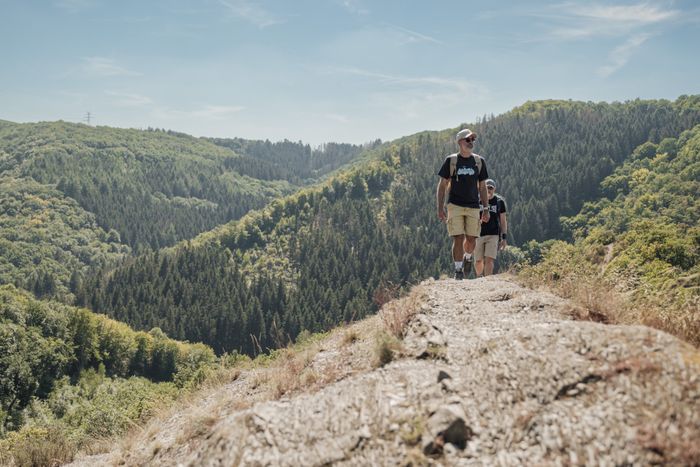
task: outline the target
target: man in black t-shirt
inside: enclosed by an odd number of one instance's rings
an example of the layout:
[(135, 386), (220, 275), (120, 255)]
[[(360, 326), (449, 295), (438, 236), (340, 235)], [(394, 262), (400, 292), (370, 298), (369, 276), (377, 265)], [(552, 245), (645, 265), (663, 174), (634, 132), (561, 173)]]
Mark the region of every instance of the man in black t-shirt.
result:
[[(489, 221), (489, 211), (485, 210), (480, 214), (480, 199), (487, 199), (486, 185), (484, 181), (488, 178), (488, 174), (485, 161), (478, 155), (472, 152), (477, 135), (467, 128), (457, 132), (456, 141), (459, 147), (459, 152), (446, 157), (438, 173), (440, 180), (437, 187), (437, 213), (440, 220), (447, 223), (448, 234), (452, 237), (452, 252), (455, 268), (455, 279), (463, 279), (465, 274), (469, 274), (472, 262), (472, 254), (474, 250), (477, 238), (480, 234), (480, 225)], [(449, 194), (447, 210), (445, 206), (445, 194), (449, 186)]]
[(481, 226), (480, 236), (476, 241), (476, 247), (474, 252), (475, 262), (476, 277), (493, 275), (494, 263), (497, 256), (497, 251), (505, 248), (507, 243), (506, 238), (507, 229), (506, 208), (505, 200), (495, 193), (496, 184), (493, 179), (488, 179), (485, 183), (487, 188), (488, 196), (488, 208), (490, 215), (489, 221)]

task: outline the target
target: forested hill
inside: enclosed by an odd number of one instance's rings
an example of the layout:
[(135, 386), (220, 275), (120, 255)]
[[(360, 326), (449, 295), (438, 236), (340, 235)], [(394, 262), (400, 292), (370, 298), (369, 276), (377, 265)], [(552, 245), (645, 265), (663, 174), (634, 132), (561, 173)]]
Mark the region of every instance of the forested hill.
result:
[[(174, 338), (207, 342), (217, 351), (236, 350), (251, 353), (276, 346), (305, 329), (316, 331), (372, 313), (393, 287), (443, 273), (450, 270), (449, 241), (444, 226), (437, 221), (435, 206), (436, 173), (446, 154), (455, 152), (454, 128), (438, 132), (424, 132), (377, 147), (364, 156), (368, 162), (331, 179), (324, 184), (298, 192), (240, 220), (218, 228), (176, 249), (139, 257), (108, 275), (84, 286), (79, 294), (81, 302), (142, 329), (158, 325)], [(475, 150), (486, 158), (490, 176), (496, 179), (510, 206), (509, 221), (511, 239), (518, 241), (561, 237), (560, 216), (576, 214), (584, 202), (599, 197), (599, 183), (629, 156), (637, 146), (648, 141), (657, 143), (700, 122), (700, 96), (682, 97), (675, 101), (635, 101), (614, 104), (559, 101), (530, 102), (505, 114), (469, 126), (480, 134)]]
[(97, 127), (61, 122), (12, 125), (0, 128), (0, 171), (6, 176), (11, 175), (18, 178), (31, 178), (40, 183), (54, 185), (65, 195), (76, 200), (83, 209), (94, 214), (99, 225), (106, 230), (115, 229), (123, 242), (135, 249), (163, 247), (210, 229), (216, 225), (239, 217), (252, 209), (261, 207), (272, 198), (291, 192), (294, 188), (283, 182), (265, 182), (242, 176), (228, 167), (240, 156), (231, 151), (189, 136), (158, 131), (145, 131)]
[(215, 361), (213, 350), (201, 344), (174, 342), (157, 329), (147, 332), (136, 332), (123, 324), (85, 310), (54, 302), (36, 299), (11, 285), (2, 285), (0, 289), (0, 465), (56, 465), (57, 460), (68, 457), (79, 448), (124, 432), (149, 416), (160, 407), (171, 402), (197, 382)]
[(474, 126), (480, 135), (475, 152), (483, 154), (489, 163), (490, 172), (499, 184), (498, 190), (506, 196), (513, 208), (509, 220), (517, 243), (523, 243), (531, 239), (540, 240), (559, 238), (563, 232), (558, 217), (576, 214), (584, 202), (601, 196), (600, 181), (622, 163), (638, 145), (648, 141), (656, 143), (667, 137), (676, 137), (682, 132), (700, 122), (700, 96), (682, 96), (673, 102), (662, 100), (637, 100), (624, 103), (589, 103), (565, 101), (543, 101), (529, 102), (507, 113)]
[(536, 266), (526, 269), (523, 275), (571, 297), (591, 295), (591, 309), (597, 310), (602, 320), (615, 323), (650, 325), (671, 333), (700, 346), (700, 205), (700, 124), (676, 138), (665, 138), (658, 145), (650, 142), (638, 147), (629, 159), (601, 183), (606, 196), (594, 202), (586, 203), (578, 215), (563, 219), (564, 227), (572, 232), (576, 243), (548, 242), (544, 260)]
[(241, 155), (232, 165), (239, 173), (261, 179), (270, 180), (282, 179), (298, 185), (312, 181), (337, 169), (350, 162), (366, 149), (370, 149), (379, 145), (380, 140), (364, 145), (357, 145), (338, 143), (328, 143), (314, 149), (310, 145), (286, 140), (277, 142), (255, 140), (214, 138), (208, 138), (212, 143), (228, 148)]

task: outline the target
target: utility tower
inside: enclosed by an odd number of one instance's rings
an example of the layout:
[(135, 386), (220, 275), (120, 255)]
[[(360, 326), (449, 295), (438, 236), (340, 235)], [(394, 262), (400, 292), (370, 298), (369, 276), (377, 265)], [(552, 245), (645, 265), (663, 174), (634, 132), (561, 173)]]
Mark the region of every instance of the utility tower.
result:
[(88, 111), (85, 116), (84, 119), (84, 120), (89, 126), (91, 123), (92, 115), (90, 111)]

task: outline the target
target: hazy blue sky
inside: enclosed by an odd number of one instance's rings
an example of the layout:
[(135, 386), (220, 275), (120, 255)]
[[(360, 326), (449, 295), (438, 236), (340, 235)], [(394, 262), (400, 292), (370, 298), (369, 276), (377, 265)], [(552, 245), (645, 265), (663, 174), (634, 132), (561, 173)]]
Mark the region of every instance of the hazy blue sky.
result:
[(314, 144), (329, 141), (361, 143), (379, 138), (387, 140), (424, 130), (453, 127), (486, 114), (504, 112), (528, 100), (550, 98), (619, 101), (637, 98), (669, 98), (700, 92), (700, 3), (694, 0), (563, 2), (494, 1), (245, 0), (155, 1), (63, 0), (0, 0), (0, 118), (18, 122), (51, 120), (82, 121), (89, 110), (93, 115), (93, 124), (135, 128), (160, 127), (203, 136), (302, 141)]

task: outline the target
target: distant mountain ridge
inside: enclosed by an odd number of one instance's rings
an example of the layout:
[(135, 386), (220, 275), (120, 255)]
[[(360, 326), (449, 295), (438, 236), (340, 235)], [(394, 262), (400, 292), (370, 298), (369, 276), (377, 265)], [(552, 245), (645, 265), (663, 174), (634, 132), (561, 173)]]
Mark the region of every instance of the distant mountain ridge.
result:
[(223, 138), (204, 138), (208, 141), (220, 146), (228, 148), (241, 155), (241, 159), (234, 164), (237, 171), (242, 174), (266, 180), (283, 179), (295, 184), (301, 185), (308, 181), (317, 179), (341, 167), (350, 162), (366, 149), (370, 149), (381, 144), (380, 140), (363, 145), (328, 143), (318, 148), (312, 149), (310, 145), (286, 140), (278, 142), (247, 140), (240, 138), (227, 139)]

